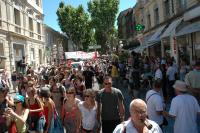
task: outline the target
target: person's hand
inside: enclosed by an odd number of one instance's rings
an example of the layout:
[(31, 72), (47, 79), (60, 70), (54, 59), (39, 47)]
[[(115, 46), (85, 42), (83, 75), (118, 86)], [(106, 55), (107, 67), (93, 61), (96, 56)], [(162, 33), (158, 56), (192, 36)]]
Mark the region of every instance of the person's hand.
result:
[(15, 114), (16, 113), (12, 110), (14, 109), (8, 108), (6, 112), (8, 115), (14, 116)]
[(76, 133), (80, 133), (80, 129), (78, 127), (76, 130)]
[(163, 116), (167, 117), (168, 116), (168, 112), (166, 111), (164, 111), (162, 112)]

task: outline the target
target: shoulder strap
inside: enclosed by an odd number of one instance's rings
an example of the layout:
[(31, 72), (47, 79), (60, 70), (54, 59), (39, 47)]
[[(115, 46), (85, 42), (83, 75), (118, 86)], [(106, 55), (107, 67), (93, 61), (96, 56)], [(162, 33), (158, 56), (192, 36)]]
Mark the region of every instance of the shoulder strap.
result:
[(151, 97), (152, 96), (156, 94), (158, 95), (158, 94), (157, 92), (152, 94), (147, 98), (146, 103)]
[(126, 133), (126, 127), (125, 122), (121, 123), (123, 124), (123, 127), (122, 130), (123, 128), (122, 133)]

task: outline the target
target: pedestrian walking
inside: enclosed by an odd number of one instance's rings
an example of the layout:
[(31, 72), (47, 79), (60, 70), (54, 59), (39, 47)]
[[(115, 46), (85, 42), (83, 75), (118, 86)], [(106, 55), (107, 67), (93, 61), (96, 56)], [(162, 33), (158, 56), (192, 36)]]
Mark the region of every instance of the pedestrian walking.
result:
[(162, 84), (161, 80), (158, 79), (154, 81), (154, 85), (153, 89), (148, 91), (146, 95), (147, 109), (148, 118), (151, 120), (155, 121), (158, 125), (162, 128), (164, 120), (162, 113), (163, 113), (164, 108), (165, 104), (164, 106), (164, 102), (161, 92), (162, 94), (161, 90)]
[(88, 90), (84, 90), (84, 101), (80, 102), (78, 106), (80, 110), (81, 114), (81, 132), (84, 133), (94, 133), (95, 131), (95, 126), (99, 129), (96, 130), (100, 130), (100, 127), (97, 127), (98, 126), (97, 123), (98, 125), (97, 118), (97, 104), (95, 100), (95, 91), (91, 89), (86, 89)]
[(65, 128), (67, 133), (78, 133), (80, 132), (81, 122), (81, 116), (80, 111), (78, 107), (78, 105), (80, 102), (81, 101), (74, 96), (76, 96), (76, 92), (74, 88), (68, 88), (70, 89), (66, 90), (66, 99), (64, 99), (64, 100), (61, 113), (61, 120)]
[(200, 105), (200, 61), (197, 61), (195, 65), (194, 69), (187, 74), (186, 73), (185, 80), (186, 83), (189, 87), (189, 92), (194, 96), (195, 96), (199, 103)]
[(124, 98), (120, 90), (112, 87), (112, 78), (110, 77), (105, 77), (104, 80), (104, 88), (100, 90), (100, 91), (97, 96), (98, 108), (98, 120), (100, 123), (100, 118), (101, 116), (102, 129), (103, 133), (109, 133), (113, 132), (114, 128), (121, 122), (124, 121), (124, 117), (125, 113), (124, 105), (123, 100), (124, 102)]
[(174, 129), (174, 133), (198, 133), (197, 124), (197, 118), (198, 112), (200, 115), (200, 108), (196, 99), (196, 98), (188, 93), (188, 89), (184, 81), (177, 80), (173, 86), (175, 89), (177, 96), (173, 98), (171, 104), (169, 112), (164, 112), (165, 116), (167, 116), (171, 117), (175, 119)]

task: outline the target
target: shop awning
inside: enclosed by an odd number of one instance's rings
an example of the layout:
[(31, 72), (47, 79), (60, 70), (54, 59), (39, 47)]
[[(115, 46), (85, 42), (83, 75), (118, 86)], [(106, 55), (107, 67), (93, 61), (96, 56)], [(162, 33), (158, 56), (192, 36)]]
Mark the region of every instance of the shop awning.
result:
[(180, 36), (188, 34), (195, 32), (200, 31), (200, 21), (194, 23), (192, 23), (185, 26), (179, 31), (178, 32), (176, 35), (176, 36)]
[(176, 27), (180, 24), (183, 19), (184, 18), (180, 18), (176, 20), (171, 23), (164, 32), (161, 36), (161, 38), (164, 38), (170, 36), (175, 36), (175, 31)]
[(195, 8), (185, 13), (184, 12), (183, 18), (184, 16), (184, 21), (188, 21), (192, 19), (196, 18), (200, 16), (200, 6), (199, 6)]
[(151, 37), (148, 41), (149, 44), (154, 44), (160, 41), (162, 39), (160, 37), (163, 31), (166, 26), (165, 24), (164, 26), (162, 26), (159, 28), (158, 29)]

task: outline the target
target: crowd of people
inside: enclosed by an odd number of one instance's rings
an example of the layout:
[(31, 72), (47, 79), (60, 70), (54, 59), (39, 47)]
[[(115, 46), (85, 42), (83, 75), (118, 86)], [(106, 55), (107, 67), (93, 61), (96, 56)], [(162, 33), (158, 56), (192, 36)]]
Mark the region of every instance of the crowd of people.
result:
[[(2, 75), (0, 85), (0, 118), (1, 132), (20, 133), (32, 132), (39, 133), (52, 133), (56, 132), (77, 133), (131, 133), (145, 133), (147, 132), (162, 133), (163, 127), (167, 125), (167, 120), (169, 116), (175, 119), (174, 129), (174, 133), (198, 133), (198, 115), (200, 111), (199, 103), (200, 99), (200, 64), (199, 60), (191, 69), (183, 59), (178, 66), (173, 58), (158, 58), (144, 57), (132, 52), (131, 57), (128, 63), (112, 59), (99, 59), (84, 62), (83, 66), (78, 66), (76, 69), (71, 66), (63, 64), (41, 67), (36, 72), (32, 67), (28, 67), (26, 71), (22, 73), (18, 71), (13, 72), (11, 76), (11, 82), (5, 68)], [(130, 118), (125, 122), (125, 98), (120, 89), (125, 89), (127, 84), (128, 88), (126, 90), (133, 97), (129, 108)], [(13, 97), (8, 95), (9, 89), (12, 86), (17, 95)], [(94, 90), (94, 84), (97, 82), (99, 86), (99, 90)], [(171, 103), (169, 111), (166, 111), (166, 104)]]

